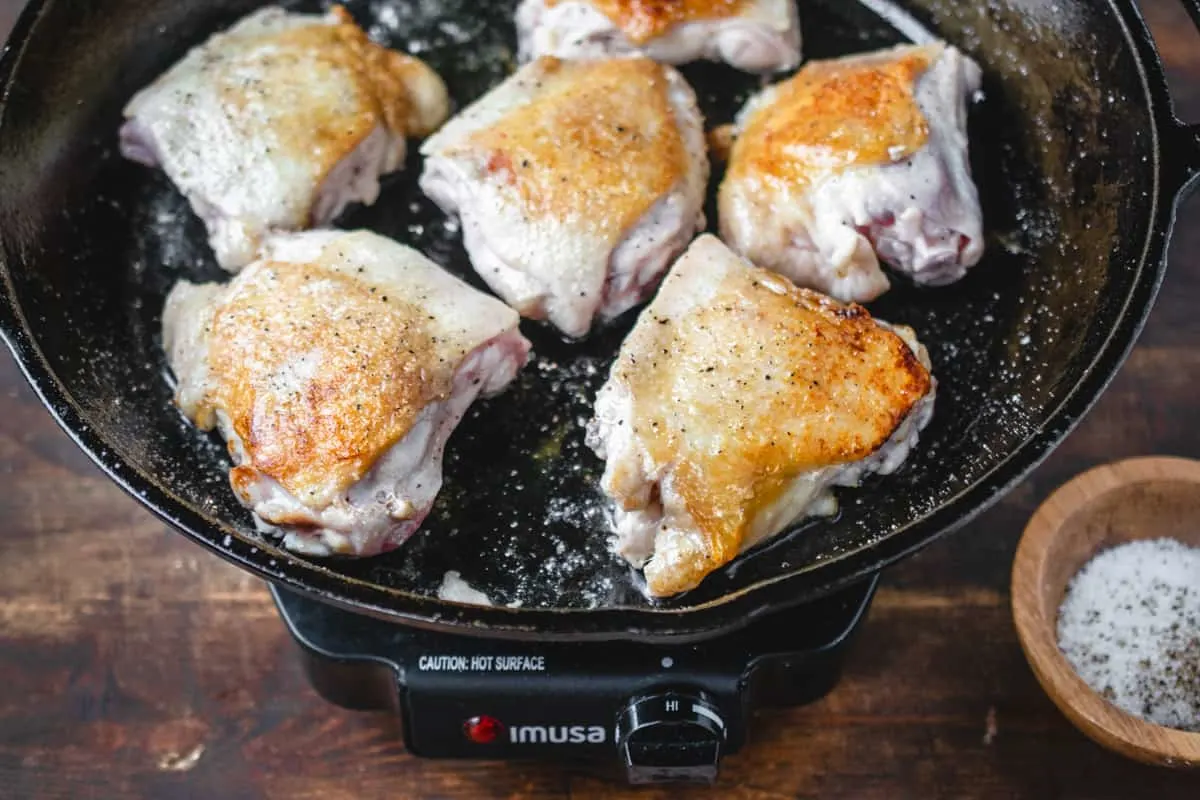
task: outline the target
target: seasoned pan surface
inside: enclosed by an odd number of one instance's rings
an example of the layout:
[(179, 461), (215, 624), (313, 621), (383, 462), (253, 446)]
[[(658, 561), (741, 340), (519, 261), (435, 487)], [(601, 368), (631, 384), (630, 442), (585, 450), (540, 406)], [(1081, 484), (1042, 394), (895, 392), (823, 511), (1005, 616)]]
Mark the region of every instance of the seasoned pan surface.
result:
[[(902, 472), (840, 493), (843, 509), (837, 518), (803, 525), (712, 576), (698, 590), (661, 604), (645, 599), (630, 571), (606, 550), (606, 514), (596, 487), (602, 464), (583, 446), (583, 421), (633, 315), (579, 345), (564, 342), (546, 326), (524, 323), (537, 356), (508, 394), (475, 406), (449, 443), (443, 492), (422, 531), (395, 553), (368, 560), (309, 560), (261, 539), (227, 487), (224, 446), (196, 432), (172, 408), (158, 335), (163, 297), (176, 279), (220, 279), (199, 223), (162, 175), (121, 160), (114, 148), (122, 103), (187, 49), (257, 5), (236, 0), (206, 3), (50, 0), (27, 12), (2, 69), (7, 95), (0, 124), (0, 205), (8, 337), (31, 378), (68, 430), (126, 487), (196, 539), (258, 573), (350, 607), (409, 622), (498, 635), (700, 637), (743, 622), (758, 611), (803, 599), (889, 562), (969, 518), (1031, 468), (1075, 423), (1114, 373), (1147, 313), (1161, 274), (1170, 196), (1182, 181), (1161, 181), (1161, 74), (1126, 3), (1041, 2), (911, 2), (906, 15), (879, 1), (800, 0), (807, 58), (827, 57), (890, 45), (931, 30), (972, 54), (985, 67), (985, 96), (972, 112), (972, 156), (989, 232), (987, 257), (963, 282), (940, 290), (916, 290), (901, 282), (870, 310), (884, 319), (913, 326), (930, 350), (940, 385), (936, 418)], [(347, 7), (376, 39), (426, 58), (445, 77), (460, 108), (513, 69), (512, 3), (457, 0), (349, 0)], [(337, 224), (368, 227), (417, 247), (476, 286), (457, 232), (415, 186), (420, 164), (414, 152), (405, 171), (389, 178), (375, 207), (350, 209)], [(759, 80), (717, 64), (685, 66), (711, 126), (729, 121)], [(445, 571), (454, 570), (504, 608), (468, 608), (435, 600)]]

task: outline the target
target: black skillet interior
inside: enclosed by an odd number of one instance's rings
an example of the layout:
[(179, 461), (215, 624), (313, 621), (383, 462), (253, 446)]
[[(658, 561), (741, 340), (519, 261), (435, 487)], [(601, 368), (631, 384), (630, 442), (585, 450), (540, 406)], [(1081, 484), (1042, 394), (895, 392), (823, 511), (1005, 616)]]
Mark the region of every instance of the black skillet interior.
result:
[[(1150, 304), (1161, 269), (1164, 225), (1154, 138), (1158, 120), (1122, 17), (1106, 3), (1062, 0), (1056, 5), (1020, 0), (975, 3), (927, 0), (904, 4), (915, 17), (977, 58), (986, 67), (985, 99), (973, 109), (970, 138), (989, 231), (987, 258), (963, 282), (947, 289), (918, 291), (902, 283), (871, 309), (882, 318), (912, 326), (930, 349), (940, 383), (938, 413), (902, 472), (841, 493), (842, 513), (834, 520), (807, 524), (746, 556), (686, 595), (656, 606), (642, 596), (631, 573), (607, 552), (603, 505), (595, 488), (601, 465), (582, 445), (582, 422), (632, 316), (582, 344), (566, 344), (540, 324), (524, 324), (537, 355), (511, 392), (476, 406), (449, 443), (445, 487), (424, 529), (394, 554), (367, 560), (307, 561), (260, 539), (227, 487), (224, 447), (192, 430), (171, 406), (157, 331), (164, 294), (178, 277), (219, 279), (199, 224), (162, 175), (120, 160), (114, 142), (123, 102), (188, 48), (257, 5), (250, 1), (50, 0), (28, 27), (0, 129), (0, 213), (11, 294), (29, 332), (14, 324), (13, 344), (51, 405), (88, 449), (141, 498), (214, 549), (269, 576), (342, 603), (425, 624), (490, 625), (492, 630), (611, 636), (638, 630), (672, 634), (732, 625), (757, 608), (744, 602), (750, 588), (799, 572), (771, 602), (797, 600), (913, 548), (977, 511), (1060, 440), (1115, 370)], [(426, 58), (446, 78), (460, 107), (513, 69), (512, 0), (349, 0), (348, 7), (376, 39)], [(456, 231), (416, 188), (419, 159), (413, 154), (405, 171), (389, 178), (376, 206), (349, 210), (338, 225), (367, 226), (415, 246), (474, 283)], [(808, 58), (833, 56), (903, 42), (899, 30), (865, 5), (844, 0), (799, 0)], [(686, 66), (710, 124), (727, 122), (759, 82), (720, 65)], [(464, 608), (427, 600), (451, 568), (513, 612)], [(744, 603), (736, 614), (700, 619), (731, 597)], [(572, 614), (537, 613), (545, 608), (591, 611)]]

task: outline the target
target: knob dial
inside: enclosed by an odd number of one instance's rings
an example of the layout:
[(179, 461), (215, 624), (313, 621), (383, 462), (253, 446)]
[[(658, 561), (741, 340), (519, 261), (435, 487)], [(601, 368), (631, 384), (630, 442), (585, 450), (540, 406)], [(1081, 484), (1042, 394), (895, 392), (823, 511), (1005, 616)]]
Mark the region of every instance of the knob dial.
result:
[(661, 692), (636, 698), (629, 703), (618, 719), (616, 741), (631, 783), (699, 782), (708, 783), (715, 781), (726, 734), (726, 726), (717, 706), (705, 692), (680, 690)]

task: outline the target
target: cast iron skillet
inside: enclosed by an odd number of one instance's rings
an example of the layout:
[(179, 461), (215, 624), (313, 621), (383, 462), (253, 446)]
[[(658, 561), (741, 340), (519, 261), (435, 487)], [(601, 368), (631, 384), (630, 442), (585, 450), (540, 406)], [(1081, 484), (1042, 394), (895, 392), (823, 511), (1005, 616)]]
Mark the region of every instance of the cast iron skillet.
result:
[[(1029, 472), (1076, 424), (1115, 373), (1146, 317), (1160, 281), (1177, 199), (1200, 172), (1200, 133), (1172, 115), (1161, 63), (1131, 0), (915, 1), (903, 4), (913, 18), (974, 56), (986, 69), (986, 97), (972, 114), (973, 159), (990, 231), (986, 261), (956, 287), (923, 292), (901, 285), (872, 308), (880, 317), (914, 326), (931, 351), (941, 386), (937, 415), (915, 455), (900, 473), (843, 493), (839, 518), (807, 525), (744, 557), (685, 596), (655, 605), (638, 593), (634, 576), (606, 552), (602, 506), (594, 488), (600, 465), (582, 446), (580, 423), (631, 318), (579, 345), (567, 345), (538, 324), (525, 325), (539, 356), (510, 393), (477, 407), (451, 440), (446, 486), (424, 530), (395, 554), (363, 561), (301, 559), (259, 538), (227, 487), (223, 447), (192, 430), (171, 406), (157, 334), (162, 298), (176, 277), (219, 278), (197, 222), (161, 175), (120, 160), (113, 145), (123, 103), (192, 45), (256, 6), (253, 0), (34, 0), (21, 18), (0, 64), (0, 278), (0, 328), (32, 384), (69, 434), (123, 487), (193, 539), (260, 576), (336, 604), (400, 622), (466, 633), (568, 639), (702, 639), (876, 571), (974, 516)], [(511, 0), (350, 0), (348, 7), (378, 38), (427, 58), (446, 77), (459, 104), (476, 97), (512, 68)], [(457, 235), (415, 187), (416, 156), (371, 209), (351, 209), (340, 226), (368, 226), (415, 245), (457, 273), (470, 274)], [(901, 32), (875, 13), (880, 0), (800, 0), (808, 57), (824, 57), (901, 42)], [(686, 67), (711, 125), (728, 121), (756, 81), (719, 65)], [(438, 601), (435, 589), (450, 568), (506, 606), (485, 609)], [(1200, 25), (1200, 1), (1187, 0), (1189, 12)]]

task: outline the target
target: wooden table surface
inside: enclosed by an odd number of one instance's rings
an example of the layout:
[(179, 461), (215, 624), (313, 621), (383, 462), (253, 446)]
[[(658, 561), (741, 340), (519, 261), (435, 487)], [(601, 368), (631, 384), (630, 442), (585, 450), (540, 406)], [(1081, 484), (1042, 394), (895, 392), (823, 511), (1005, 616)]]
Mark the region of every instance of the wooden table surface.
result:
[[(264, 585), (169, 531), (113, 485), (61, 433), (24, 383), (6, 351), (0, 365), (0, 798), (321, 798), (609, 798), (627, 794), (615, 783), (553, 765), (426, 762), (406, 755), (391, 715), (346, 712), (325, 703), (310, 689)], [(764, 711), (750, 747), (726, 762), (719, 790), (677, 789), (636, 793), (641, 798), (784, 798), (1200, 797), (1200, 776), (1139, 766), (1104, 751), (1077, 733), (1042, 694), (1024, 661), (1012, 628), (1006, 586), (1018, 533), (1037, 504), (1055, 487), (1084, 468), (1119, 457), (1158, 453), (1200, 457), (1200, 426), (1196, 421), (1200, 371), (1200, 197), (1184, 208), (1171, 255), (1171, 270), (1147, 331), (1115, 383), (1077, 432), (1022, 486), (977, 522), (888, 572), (842, 682), (828, 698), (808, 708)], [(1175, 0), (1144, 0), (1186, 119), (1200, 120), (1200, 43)], [(0, 0), (0, 25), (7, 31), (17, 0)]]

